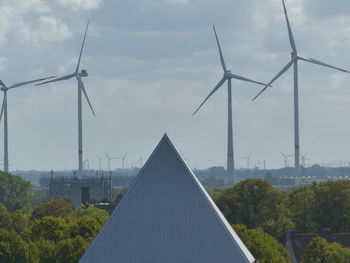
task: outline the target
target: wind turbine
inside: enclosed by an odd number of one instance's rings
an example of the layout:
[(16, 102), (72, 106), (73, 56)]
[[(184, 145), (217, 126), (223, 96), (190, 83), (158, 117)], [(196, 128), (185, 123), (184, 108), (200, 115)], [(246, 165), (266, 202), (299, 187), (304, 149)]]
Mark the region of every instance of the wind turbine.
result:
[(0, 121), (1, 121), (3, 115), (4, 117), (4, 170), (7, 174), (9, 172), (9, 168), (8, 149), (8, 125), (7, 104), (7, 91), (11, 89), (26, 85), (40, 81), (46, 80), (52, 78), (56, 77), (54, 76), (50, 76), (52, 77), (36, 79), (34, 80), (17, 83), (14, 84), (9, 86), (6, 86), (2, 80), (0, 80), (0, 90), (4, 93), (2, 107), (1, 106)]
[(77, 79), (78, 85), (78, 152), (79, 168), (78, 166), (79, 171), (79, 175), (82, 176), (83, 170), (83, 155), (82, 132), (82, 91), (84, 95), (94, 116), (95, 116), (95, 113), (89, 99), (82, 80), (82, 77), (87, 77), (88, 75), (87, 71), (83, 69), (80, 73), (79, 71), (80, 63), (83, 50), (85, 42), (87, 32), (89, 24), (89, 21), (86, 26), (86, 28), (80, 52), (76, 69), (73, 73), (48, 81), (44, 82), (36, 85), (42, 85), (48, 83), (65, 80), (67, 80), (75, 77)]
[(306, 168), (306, 161), (312, 160), (311, 159), (307, 157), (307, 153), (303, 154), (299, 154), (301, 155), (301, 162), (303, 167)]
[(299, 56), (297, 50), (288, 17), (286, 8), (284, 0), (282, 0), (284, 11), (288, 32), (290, 45), (292, 50), (291, 55), (291, 59), (277, 75), (252, 99), (254, 100), (263, 92), (267, 89), (269, 85), (270, 85), (282, 75), (294, 64), (294, 148), (295, 154), (294, 152), (295, 166), (295, 185), (297, 185), (297, 180), (300, 176), (300, 154), (299, 131), (299, 113), (298, 90), (298, 60), (300, 60), (311, 63), (334, 69), (344, 72), (350, 73), (349, 71), (330, 65), (315, 59), (310, 58), (306, 58)]
[(227, 69), (224, 60), (222, 52), (216, 31), (214, 24), (213, 28), (218, 48), (222, 67), (224, 73), (222, 78), (212, 91), (210, 93), (200, 105), (193, 114), (194, 116), (207, 100), (224, 84), (227, 79), (228, 85), (228, 130), (227, 153), (227, 168), (228, 176), (233, 176), (234, 182), (235, 184), (236, 180), (234, 168), (234, 157), (233, 146), (232, 111), (232, 96), (231, 79), (237, 79), (243, 81), (245, 81), (262, 85), (266, 85), (266, 84), (259, 82), (231, 73), (231, 71)]
[(284, 164), (286, 169), (289, 165), (288, 164), (288, 158), (294, 156), (291, 154), (285, 154), (281, 152), (280, 153), (284, 158)]
[(127, 152), (122, 156), (124, 157), (119, 157), (117, 158), (122, 160), (122, 168), (124, 169), (125, 160), (127, 153)]
[(99, 170), (101, 173), (101, 166), (102, 158), (101, 158), (97, 155), (95, 156), (98, 158), (99, 162)]
[(111, 157), (106, 153), (104, 154), (106, 155), (108, 162), (108, 171), (111, 172), (110, 165), (110, 161), (114, 159), (119, 159), (116, 157)]
[(247, 160), (247, 169), (249, 172), (250, 168), (250, 160), (251, 154), (250, 152), (248, 156), (243, 156), (242, 158)]

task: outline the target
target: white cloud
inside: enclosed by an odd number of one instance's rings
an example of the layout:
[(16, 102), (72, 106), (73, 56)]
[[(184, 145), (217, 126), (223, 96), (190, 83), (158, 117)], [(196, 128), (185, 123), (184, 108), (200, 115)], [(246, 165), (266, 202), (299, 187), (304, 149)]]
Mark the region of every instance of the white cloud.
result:
[(58, 3), (63, 6), (66, 7), (70, 7), (76, 10), (79, 9), (87, 10), (91, 9), (95, 9), (99, 7), (102, 2), (102, 0), (58, 0)]
[(5, 70), (6, 65), (9, 63), (6, 57), (0, 57), (0, 73), (4, 68)]
[(33, 14), (37, 13), (42, 14), (51, 12), (51, 8), (47, 4), (41, 0), (5, 0), (0, 3), (0, 44), (7, 44), (7, 39), (6, 37), (8, 32), (12, 29), (17, 31), (17, 27), (23, 23), (24, 16), (28, 14)]
[(31, 27), (26, 23), (22, 21), (20, 23), (20, 33), (24, 38), (27, 41), (31, 43), (38, 44), (43, 41), (52, 42), (62, 41), (70, 37), (71, 37), (71, 33), (67, 25), (60, 20), (52, 16), (40, 16), (36, 22), (35, 27)]

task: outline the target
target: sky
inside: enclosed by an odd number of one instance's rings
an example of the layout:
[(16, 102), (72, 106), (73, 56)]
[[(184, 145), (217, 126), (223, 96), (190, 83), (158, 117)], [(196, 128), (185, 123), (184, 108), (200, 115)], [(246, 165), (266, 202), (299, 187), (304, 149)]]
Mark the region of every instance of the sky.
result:
[[(269, 82), (290, 59), (290, 48), (281, 0), (229, 0), (124, 0), (0, 0), (0, 79), (7, 85), (35, 78), (72, 73), (75, 69), (86, 23), (91, 21), (80, 68), (88, 70), (89, 76), (83, 80), (97, 117), (92, 115), (87, 103), (83, 101), (83, 137), (84, 159), (89, 159), (90, 168), (98, 169), (97, 155), (105, 158), (105, 153), (118, 157), (127, 152), (125, 167), (132, 167), (141, 158), (145, 161), (166, 132), (190, 166), (199, 169), (215, 166), (226, 166), (227, 136), (227, 87), (223, 86), (207, 102), (196, 115), (191, 115), (221, 78), (223, 73), (212, 27), (215, 23), (227, 67), (234, 73), (262, 82)], [(75, 79), (41, 86), (26, 86), (8, 91), (9, 139), (10, 170), (26, 170), (33, 169), (48, 170), (77, 169), (77, 84)], [(292, 68), (255, 101), (250, 101), (262, 87), (258, 85), (232, 80), (235, 168), (247, 167), (245, 156), (251, 155), (250, 166), (262, 167), (264, 159), (268, 169), (284, 166), (280, 152), (293, 154), (293, 87)], [(310, 158), (308, 164), (339, 160), (349, 160), (350, 136), (350, 75), (300, 61), (299, 66), (300, 150)], [(350, 69), (350, 2), (346, 0), (285, 0), (296, 44), (300, 55), (315, 58), (333, 65)], [(111, 169), (122, 167), (122, 160), (112, 160)], [(0, 125), (0, 149), (3, 149), (3, 121)], [(104, 158), (102, 165), (107, 170), (107, 163)]]

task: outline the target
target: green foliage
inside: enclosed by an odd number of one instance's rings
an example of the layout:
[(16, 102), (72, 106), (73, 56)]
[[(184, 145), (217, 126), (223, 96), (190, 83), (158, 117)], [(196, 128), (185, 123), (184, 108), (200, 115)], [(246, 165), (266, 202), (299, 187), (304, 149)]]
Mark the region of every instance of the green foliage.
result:
[(81, 236), (76, 236), (78, 237), (62, 240), (59, 242), (57, 244), (56, 262), (59, 263), (63, 262), (66, 263), (74, 263), (78, 262), (80, 258), (88, 247), (89, 243), (82, 238)]
[(250, 228), (260, 227), (281, 241), (283, 241), (285, 229), (294, 227), (290, 216), (289, 201), (286, 193), (273, 188), (267, 181), (259, 179), (247, 179), (236, 184), (234, 187), (223, 190), (222, 194), (216, 200), (217, 205), (231, 224), (243, 224)]
[(0, 262), (5, 263), (20, 263), (35, 262), (35, 259), (31, 258), (30, 256), (31, 254), (29, 248), (26, 244), (16, 232), (8, 230), (2, 229), (0, 229)]
[(56, 243), (50, 240), (40, 239), (34, 242), (33, 241), (33, 246), (37, 248), (38, 254), (38, 262), (51, 262), (53, 263), (58, 262), (56, 256), (57, 252)]
[(340, 244), (336, 243), (329, 243), (324, 239), (319, 237), (315, 237), (314, 239), (310, 241), (308, 245), (305, 253), (302, 259), (302, 263), (348, 263), (350, 260), (350, 249), (346, 248), (343, 248)]
[(92, 217), (88, 216), (84, 216), (80, 218), (71, 226), (70, 233), (72, 237), (80, 236), (87, 240), (92, 240), (97, 234), (105, 222), (104, 218)]
[(33, 219), (40, 219), (46, 216), (49, 216), (60, 217), (64, 218), (72, 216), (74, 209), (73, 205), (72, 204), (68, 202), (58, 198), (54, 198), (54, 199), (49, 200), (42, 203), (36, 206), (33, 211), (32, 215)]
[(260, 229), (248, 229), (242, 225), (234, 225), (233, 227), (236, 232), (242, 240), (249, 250), (252, 253), (256, 260), (259, 260), (259, 263), (290, 263), (289, 256), (289, 252), (274, 238), (270, 235), (264, 232)]
[(98, 218), (104, 222), (108, 219), (109, 215), (108, 212), (105, 211), (101, 209), (96, 208), (95, 206), (90, 204), (87, 208), (83, 205), (75, 210), (75, 213), (76, 217), (81, 217), (85, 216), (94, 217)]
[(31, 188), (31, 183), (25, 180), (18, 176), (13, 175), (0, 171), (0, 203), (7, 207), (8, 211), (13, 211), (24, 207), (30, 204), (32, 197)]
[(296, 225), (296, 230), (299, 232), (318, 232), (324, 228), (330, 228), (335, 232), (350, 232), (350, 181), (344, 180), (340, 180), (338, 181), (329, 181), (324, 183), (316, 184), (304, 187), (298, 188), (290, 195), (292, 215), (293, 220)]
[(39, 220), (34, 220), (34, 222), (32, 228), (32, 240), (44, 239), (54, 241), (56, 242), (69, 237), (69, 232), (70, 226), (68, 220), (62, 218), (50, 216), (46, 216)]

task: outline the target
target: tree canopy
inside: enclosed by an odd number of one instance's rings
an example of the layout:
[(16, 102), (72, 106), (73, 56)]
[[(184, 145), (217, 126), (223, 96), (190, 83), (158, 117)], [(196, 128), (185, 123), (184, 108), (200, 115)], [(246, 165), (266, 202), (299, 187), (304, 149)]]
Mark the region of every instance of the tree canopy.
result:
[(13, 211), (24, 207), (30, 204), (32, 199), (31, 184), (30, 182), (25, 180), (18, 176), (13, 175), (0, 171), (0, 203), (4, 205), (9, 211)]
[(338, 243), (329, 243), (324, 239), (320, 237), (315, 237), (310, 241), (308, 245), (305, 253), (302, 259), (302, 263), (346, 263), (350, 261), (350, 249), (344, 248)]
[(233, 225), (234, 229), (248, 249), (252, 253), (256, 260), (259, 260), (259, 263), (290, 263), (289, 256), (289, 252), (274, 238), (270, 235), (264, 232), (260, 229), (248, 229), (243, 225)]
[(285, 229), (289, 228), (293, 228), (294, 225), (290, 216), (290, 210), (288, 206), (289, 201), (287, 193), (274, 189), (267, 181), (260, 179), (248, 179), (237, 183), (234, 187), (228, 188), (223, 190), (221, 195), (216, 198), (216, 203), (227, 219), (232, 224), (243, 224), (249, 228), (255, 228), (260, 227), (281, 241), (283, 241)]

